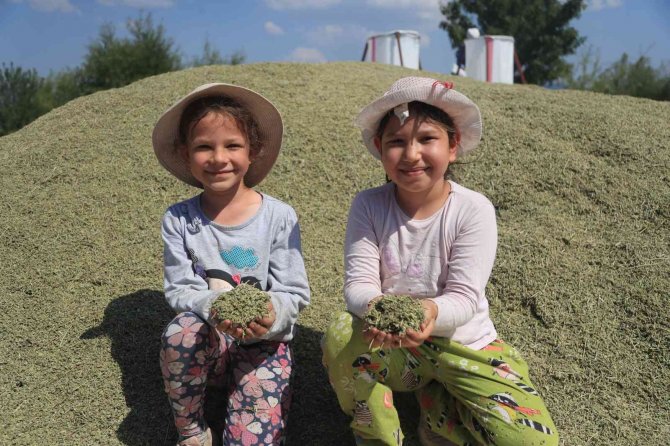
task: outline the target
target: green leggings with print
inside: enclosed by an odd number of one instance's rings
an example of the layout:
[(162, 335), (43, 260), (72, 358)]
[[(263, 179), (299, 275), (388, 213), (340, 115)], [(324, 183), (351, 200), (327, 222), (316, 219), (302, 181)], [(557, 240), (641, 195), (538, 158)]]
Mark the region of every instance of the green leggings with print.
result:
[(354, 419), (351, 423), (357, 445), (401, 445), (403, 437), (397, 412), (393, 403), (393, 391), (414, 391), (418, 399), (423, 425), (433, 432), (457, 445), (527, 445), (550, 446), (558, 444), (558, 434), (544, 403), (528, 377), (528, 365), (514, 348), (497, 340), (480, 350), (473, 350), (446, 338), (432, 337), (417, 348), (383, 349), (370, 349), (362, 333), (364, 322), (344, 311), (335, 317), (324, 336), (322, 343), (324, 364), (342, 409)]

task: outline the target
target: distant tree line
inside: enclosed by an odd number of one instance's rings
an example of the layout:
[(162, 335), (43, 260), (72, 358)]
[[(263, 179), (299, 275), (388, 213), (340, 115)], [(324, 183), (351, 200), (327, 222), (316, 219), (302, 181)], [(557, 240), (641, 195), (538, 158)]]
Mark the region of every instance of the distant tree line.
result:
[(649, 58), (643, 55), (634, 60), (630, 59), (627, 53), (623, 54), (620, 59), (606, 68), (601, 68), (600, 56), (594, 51), (592, 47), (588, 47), (580, 56), (579, 60), (574, 66), (571, 75), (566, 78), (565, 83), (566, 87), (575, 89), (588, 90), (602, 93), (634, 96), (666, 101), (670, 100), (670, 66), (663, 64), (656, 68), (652, 66)]
[(444, 17), (439, 26), (448, 33), (452, 47), (456, 49), (463, 45), (468, 28), (477, 27), (483, 34), (513, 36), (521, 70), (515, 67), (515, 82), (520, 82), (522, 70), (526, 80), (530, 83), (541, 85), (561, 85), (570, 88), (589, 90), (611, 94), (629, 95), (659, 100), (670, 100), (670, 73), (667, 66), (652, 67), (648, 57), (642, 56), (632, 61), (626, 53), (620, 59), (604, 70), (600, 65), (600, 61), (591, 48), (582, 54), (577, 64), (572, 65), (565, 60), (565, 56), (573, 54), (586, 40), (569, 24), (573, 20), (579, 18), (586, 5), (585, 0), (452, 0), (441, 4), (441, 12)]
[(40, 77), (35, 69), (25, 69), (10, 63), (2, 63), (0, 70), (0, 136), (10, 133), (22, 127), (48, 111), (78, 97), (102, 90), (121, 87), (146, 77), (187, 67), (218, 64), (242, 64), (246, 57), (240, 50), (228, 56), (222, 56), (207, 40), (204, 44), (202, 55), (186, 62), (175, 48), (173, 40), (167, 36), (163, 25), (154, 23), (150, 14), (142, 14), (137, 18), (128, 20), (126, 27), (130, 37), (122, 38), (117, 36), (113, 26), (107, 23), (101, 27), (98, 37), (89, 44), (87, 53), (81, 66), (52, 73), (45, 77)]
[[(515, 36), (515, 47), (523, 73), (528, 82), (541, 85), (559, 84), (571, 88), (665, 100), (670, 100), (670, 71), (665, 64), (655, 69), (646, 55), (632, 61), (625, 52), (618, 61), (604, 69), (600, 66), (600, 60), (590, 47), (573, 66), (563, 58), (574, 53), (585, 40), (569, 22), (579, 17), (586, 4), (584, 0), (490, 0), (485, 2), (473, 0), (453, 0), (440, 4), (444, 19), (439, 26), (448, 33), (453, 48), (463, 45), (468, 27), (478, 27), (483, 34)], [(141, 14), (137, 19), (129, 19), (127, 23), (128, 38), (117, 38), (113, 25), (102, 25), (98, 38), (90, 44), (82, 65), (73, 69), (68, 69), (42, 77), (34, 70), (3, 63), (0, 70), (0, 136), (15, 131), (41, 115), (77, 97), (101, 90), (123, 86), (145, 77), (191, 66), (244, 63), (245, 55), (239, 51), (224, 57), (207, 40), (204, 44), (202, 55), (189, 61), (183, 60), (162, 25), (155, 25), (150, 15)], [(521, 72), (516, 68), (515, 79), (519, 80)]]

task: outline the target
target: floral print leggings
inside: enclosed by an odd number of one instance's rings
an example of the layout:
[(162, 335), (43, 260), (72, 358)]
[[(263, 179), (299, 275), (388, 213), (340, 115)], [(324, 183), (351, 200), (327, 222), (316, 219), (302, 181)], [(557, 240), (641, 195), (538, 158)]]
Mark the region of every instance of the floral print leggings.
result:
[(239, 344), (231, 337), (216, 330), (195, 313), (187, 312), (178, 315), (168, 324), (162, 336), (162, 345), (160, 353), (160, 364), (165, 387), (173, 413), (180, 440), (202, 433), (207, 427), (204, 416), (204, 402), (208, 386), (221, 387), (228, 396), (226, 411), (221, 415), (224, 445), (240, 445), (247, 446), (259, 444), (279, 445), (284, 443), (284, 433), (291, 397), (289, 380), (292, 368), (292, 355), (288, 343), (265, 341), (252, 344)]

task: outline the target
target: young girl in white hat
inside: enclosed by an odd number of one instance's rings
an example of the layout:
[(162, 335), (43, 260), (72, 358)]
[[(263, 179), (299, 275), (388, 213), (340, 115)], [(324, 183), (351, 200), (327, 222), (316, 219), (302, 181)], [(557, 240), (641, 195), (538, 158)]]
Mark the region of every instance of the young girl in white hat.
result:
[[(336, 316), (323, 338), (324, 361), (341, 408), (353, 417), (351, 425), (358, 445), (401, 445), (403, 437), (393, 399), (393, 391), (415, 391), (421, 409), (419, 437), (424, 445), (557, 445), (558, 434), (545, 405), (530, 380), (527, 365), (517, 350), (499, 339), (489, 315), (485, 289), (495, 258), (497, 233), (494, 207), (486, 197), (445, 178), (450, 164), (476, 147), (481, 137), (481, 119), (478, 107), (449, 83), (426, 78), (410, 77), (394, 82), (389, 91), (363, 109), (356, 119), (369, 152), (380, 161), (390, 181), (385, 185), (357, 194), (350, 209), (345, 242), (345, 296), (348, 312)], [(419, 300), (426, 316), (419, 331), (408, 330), (405, 336), (380, 331), (365, 324), (362, 319), (374, 301), (388, 295), (409, 295)]]
[[(213, 434), (203, 418), (207, 384), (217, 383), (226, 387), (228, 396), (227, 412), (218, 415), (224, 445), (281, 444), (290, 400), (289, 378), (291, 374), (292, 356), (289, 341), (294, 337), (297, 314), (309, 303), (310, 294), (301, 251), (300, 234), (296, 213), (289, 205), (253, 189), (269, 172), (280, 151), (283, 130), (281, 116), (274, 106), (259, 94), (241, 87), (221, 83), (203, 85), (181, 99), (161, 116), (153, 131), (153, 146), (160, 163), (177, 178), (203, 190), (198, 195), (169, 207), (162, 220), (162, 235), (164, 242), (164, 282), (166, 299), (178, 314), (163, 332), (160, 362), (163, 378), (179, 435), (179, 445), (212, 445)], [(214, 299), (243, 282), (252, 284), (269, 294), (268, 316), (252, 322), (246, 329), (211, 316), (210, 308)]]

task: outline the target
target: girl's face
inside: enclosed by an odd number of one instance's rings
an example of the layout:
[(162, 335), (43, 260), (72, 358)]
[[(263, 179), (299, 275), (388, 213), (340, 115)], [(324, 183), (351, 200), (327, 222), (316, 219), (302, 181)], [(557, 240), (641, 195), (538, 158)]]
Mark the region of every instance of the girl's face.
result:
[(206, 115), (191, 129), (187, 144), (181, 151), (187, 162), (194, 177), (202, 183), (206, 194), (219, 194), (237, 191), (240, 187), (246, 188), (243, 181), (251, 163), (250, 148), (246, 136), (239, 128), (235, 120), (229, 116), (211, 112)]
[(445, 128), (439, 125), (423, 119), (418, 121), (410, 116), (401, 126), (399, 119), (393, 116), (389, 121), (381, 137), (374, 140), (375, 144), (380, 153), (382, 164), (389, 178), (394, 182), (401, 192), (429, 192), (437, 187), (442, 187), (444, 183), (444, 176), (450, 163), (456, 160), (457, 146), (457, 140), (451, 146), (448, 133)]

